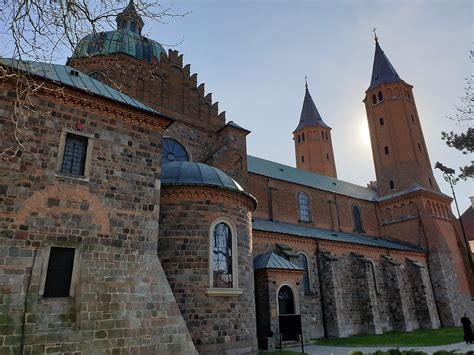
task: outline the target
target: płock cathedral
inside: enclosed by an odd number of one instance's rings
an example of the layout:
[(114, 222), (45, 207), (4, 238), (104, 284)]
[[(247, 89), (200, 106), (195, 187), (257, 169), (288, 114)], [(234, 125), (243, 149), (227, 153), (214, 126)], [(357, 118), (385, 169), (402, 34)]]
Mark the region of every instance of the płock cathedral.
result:
[[(303, 341), (324, 337), (346, 337), (354, 334), (455, 326), (464, 312), (474, 317), (474, 283), (465, 243), (450, 208), (451, 198), (441, 193), (433, 174), (411, 85), (401, 79), (376, 40), (372, 77), (364, 99), (370, 133), (377, 182), (368, 188), (337, 179), (331, 128), (323, 121), (306, 86), (300, 120), (293, 134), (296, 168), (246, 154), (246, 138), (250, 131), (225, 118), (190, 68), (176, 50), (165, 51), (157, 41), (141, 36), (143, 22), (132, 2), (117, 17), (117, 30), (85, 36), (65, 65), (5, 60), (0, 64), (7, 69), (17, 65), (41, 86), (32, 99), (33, 110), (26, 123), (35, 134), (30, 150), (0, 163), (0, 354), (248, 354), (301, 338), (296, 325), (301, 320)], [(14, 141), (11, 116), (15, 114), (16, 82), (5, 79), (0, 84), (0, 123), (3, 145)]]

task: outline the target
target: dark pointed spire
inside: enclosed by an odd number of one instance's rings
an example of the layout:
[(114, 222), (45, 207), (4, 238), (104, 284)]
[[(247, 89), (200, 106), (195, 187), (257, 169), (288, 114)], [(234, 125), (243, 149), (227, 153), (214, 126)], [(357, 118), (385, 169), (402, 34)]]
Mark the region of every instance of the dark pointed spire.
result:
[(305, 76), (305, 95), (302, 109), (299, 123), (295, 131), (297, 131), (305, 127), (321, 126), (325, 128), (331, 128), (325, 124), (320, 115), (309, 92), (308, 85)]
[(135, 7), (134, 1), (130, 0), (129, 4), (125, 7), (123, 11), (117, 15), (116, 19), (117, 25), (118, 30), (128, 30), (135, 33), (140, 34), (143, 26), (144, 22), (140, 15), (138, 13)]
[(401, 79), (396, 71), (381, 48), (374, 28), (375, 42), (375, 52), (373, 66), (372, 76), (370, 85), (369, 90), (377, 86), (382, 83), (391, 83), (401, 81)]

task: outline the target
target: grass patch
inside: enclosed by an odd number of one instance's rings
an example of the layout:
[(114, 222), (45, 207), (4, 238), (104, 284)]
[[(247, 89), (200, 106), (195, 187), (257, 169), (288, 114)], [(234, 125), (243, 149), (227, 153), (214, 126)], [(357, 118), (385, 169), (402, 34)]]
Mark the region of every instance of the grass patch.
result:
[[(259, 351), (259, 355), (277, 354), (282, 355), (302, 355), (302, 353), (300, 352), (291, 351), (287, 350), (278, 350), (274, 351)], [(303, 355), (306, 354), (305, 352)]]
[(346, 338), (330, 338), (313, 340), (313, 343), (318, 345), (341, 346), (434, 346), (451, 344), (461, 342), (463, 341), (463, 332), (462, 328), (442, 328), (431, 330), (419, 329), (412, 332), (393, 331), (378, 335), (358, 335)]

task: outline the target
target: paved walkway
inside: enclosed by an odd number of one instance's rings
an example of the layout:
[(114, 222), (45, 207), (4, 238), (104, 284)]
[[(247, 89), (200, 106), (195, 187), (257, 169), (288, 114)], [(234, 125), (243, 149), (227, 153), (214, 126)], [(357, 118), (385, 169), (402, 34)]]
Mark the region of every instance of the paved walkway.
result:
[[(373, 353), (377, 350), (387, 350), (395, 348), (394, 346), (390, 347), (345, 347), (327, 346), (309, 345), (305, 345), (304, 349), (306, 354), (329, 355), (348, 355), (352, 351), (361, 351), (368, 354)], [(458, 350), (453, 354), (467, 354), (470, 350), (474, 355), (474, 344), (469, 345), (463, 342), (459, 343), (441, 346), (419, 347), (400, 347), (400, 350), (408, 350), (415, 349), (423, 351), (429, 354), (432, 354), (437, 351), (442, 350), (449, 350), (447, 351)], [(297, 352), (301, 352), (301, 347), (290, 347), (283, 350), (291, 350)]]

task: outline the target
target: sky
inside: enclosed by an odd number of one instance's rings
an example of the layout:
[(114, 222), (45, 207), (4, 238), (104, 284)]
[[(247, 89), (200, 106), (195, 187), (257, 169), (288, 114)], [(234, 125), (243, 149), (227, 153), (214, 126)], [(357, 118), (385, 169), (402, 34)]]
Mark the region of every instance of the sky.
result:
[[(143, 34), (183, 54), (185, 64), (191, 64), (191, 73), (198, 73), (198, 83), (205, 83), (206, 93), (212, 92), (213, 101), (218, 101), (220, 111), (226, 111), (227, 121), (232, 120), (252, 132), (247, 138), (247, 150), (249, 154), (295, 167), (295, 157), (292, 133), (299, 121), (304, 95), (304, 77), (308, 76), (309, 90), (323, 119), (331, 128), (338, 178), (364, 186), (375, 177), (365, 110), (362, 100), (370, 82), (375, 47), (372, 28), (376, 27), (381, 46), (402, 79), (414, 86), (413, 90), (432, 166), (438, 161), (457, 170), (474, 158), (447, 146), (441, 139), (441, 131), (466, 131), (467, 126), (460, 127), (446, 116), (454, 115), (454, 107), (465, 93), (465, 78), (472, 73), (472, 63), (469, 57), (473, 39), (473, 1), (461, 0), (432, 1), (424, 0), (366, 0), (173, 0), (162, 0), (165, 7), (173, 3), (172, 14), (189, 13), (185, 16), (169, 18), (165, 24), (146, 20)], [(474, 196), (474, 185), (471, 181), (460, 181), (455, 187), (461, 213), (470, 205), (469, 196)], [(435, 176), (442, 191), (451, 196), (451, 191), (439, 170), (434, 170)], [(69, 53), (60, 53), (56, 58), (57, 62), (64, 63)]]
[[(247, 138), (247, 150), (249, 154), (294, 166), (295, 160), (292, 133), (299, 121), (304, 94), (304, 77), (308, 76), (309, 89), (323, 119), (331, 127), (338, 178), (365, 186), (375, 175), (363, 99), (370, 82), (375, 45), (371, 28), (376, 27), (381, 46), (402, 79), (414, 86), (414, 94), (432, 165), (439, 161), (446, 165), (457, 169), (473, 159), (446, 145), (441, 139), (440, 132), (444, 130), (466, 130), (468, 126), (460, 127), (446, 117), (454, 114), (454, 107), (464, 93), (465, 78), (472, 73), (472, 65), (469, 56), (473, 38), (473, 6), (471, 1), (416, 1), (333, 1), (255, 0), (251, 1), (195, 0), (176, 0), (173, 9), (175, 13), (190, 12), (187, 16), (171, 18), (168, 24), (148, 23), (143, 30), (146, 35), (184, 54), (184, 64), (191, 64), (191, 73), (198, 73), (198, 83), (205, 83), (206, 92), (212, 92), (213, 101), (219, 101), (219, 111), (226, 111), (227, 121), (232, 120), (252, 132)], [(461, 213), (470, 205), (469, 196), (474, 196), (474, 185), (471, 181), (460, 181), (455, 187)], [(451, 190), (439, 171), (435, 169), (435, 176), (443, 192), (451, 196)]]

